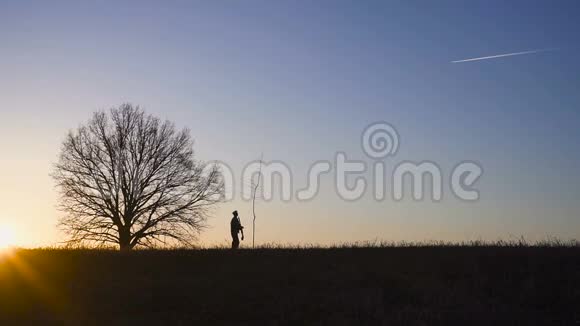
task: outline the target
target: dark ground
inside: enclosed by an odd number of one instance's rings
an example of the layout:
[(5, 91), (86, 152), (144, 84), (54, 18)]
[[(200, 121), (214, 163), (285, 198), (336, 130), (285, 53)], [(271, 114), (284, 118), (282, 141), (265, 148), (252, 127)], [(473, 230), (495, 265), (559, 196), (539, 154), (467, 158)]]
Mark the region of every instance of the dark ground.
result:
[(414, 247), (406, 248), (278, 249), (242, 250), (236, 252), (216, 249), (211, 250), (142, 251), (127, 253), (110, 251), (22, 250), (0, 259), (0, 325), (22, 324), (117, 325), (426, 325), (580, 325), (580, 248), (496, 247)]

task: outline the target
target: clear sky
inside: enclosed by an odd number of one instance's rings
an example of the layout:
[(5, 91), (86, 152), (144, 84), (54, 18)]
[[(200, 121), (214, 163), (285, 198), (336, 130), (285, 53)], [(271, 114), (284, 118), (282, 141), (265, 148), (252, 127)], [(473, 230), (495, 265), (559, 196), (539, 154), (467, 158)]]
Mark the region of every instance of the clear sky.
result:
[[(1, 1), (0, 12), (0, 229), (12, 229), (16, 244), (23, 246), (53, 245), (62, 239), (55, 227), (58, 218), (56, 189), (49, 175), (66, 131), (86, 121), (93, 111), (129, 102), (141, 105), (149, 112), (192, 130), (198, 160), (223, 160), (239, 173), (244, 165), (264, 153), (265, 161), (280, 160), (291, 166), (297, 188), (304, 186), (309, 164), (321, 160), (333, 160), (336, 151), (344, 151), (349, 158), (366, 159), (360, 147), (360, 133), (370, 122), (387, 121), (397, 128), (401, 138), (399, 153), (385, 162), (390, 166), (405, 160), (438, 162), (446, 176), (454, 165), (464, 160), (478, 161), (486, 171), (477, 184), (482, 199), (470, 204), (454, 198), (446, 185), (442, 202), (404, 200), (375, 202), (370, 193), (357, 202), (345, 202), (335, 194), (331, 175), (322, 178), (320, 194), (310, 202), (259, 201), (257, 242), (324, 243), (372, 240), (457, 240), (559, 237), (563, 239), (580, 238), (579, 174), (580, 70), (578, 37), (580, 6), (579, 1), (237, 1)], [(203, 244), (227, 243), (230, 211), (239, 209), (243, 224), (250, 225), (251, 204), (239, 199), (220, 205), (209, 219), (209, 228), (199, 237)], [(540, 49), (556, 49), (538, 53), (461, 63), (450, 61)]]

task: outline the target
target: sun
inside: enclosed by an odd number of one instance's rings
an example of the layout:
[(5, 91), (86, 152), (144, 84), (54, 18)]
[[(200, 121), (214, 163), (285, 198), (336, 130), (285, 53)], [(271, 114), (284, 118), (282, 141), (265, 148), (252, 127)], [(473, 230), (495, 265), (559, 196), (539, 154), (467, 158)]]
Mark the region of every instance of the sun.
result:
[(0, 250), (3, 249), (7, 249), (12, 247), (16, 245), (15, 241), (16, 241), (15, 233), (14, 232), (11, 228), (4, 226), (0, 226)]

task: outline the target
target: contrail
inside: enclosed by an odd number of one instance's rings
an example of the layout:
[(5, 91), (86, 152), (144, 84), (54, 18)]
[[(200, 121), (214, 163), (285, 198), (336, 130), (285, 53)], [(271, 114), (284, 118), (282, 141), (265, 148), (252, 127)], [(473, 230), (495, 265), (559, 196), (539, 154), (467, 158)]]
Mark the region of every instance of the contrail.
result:
[(531, 50), (527, 51), (510, 53), (494, 55), (481, 57), (465, 59), (453, 61), (450, 62), (452, 63), (458, 63), (475, 61), (491, 59), (513, 56), (521, 55), (530, 54), (548, 51), (554, 50), (556, 49), (537, 49), (535, 50)]

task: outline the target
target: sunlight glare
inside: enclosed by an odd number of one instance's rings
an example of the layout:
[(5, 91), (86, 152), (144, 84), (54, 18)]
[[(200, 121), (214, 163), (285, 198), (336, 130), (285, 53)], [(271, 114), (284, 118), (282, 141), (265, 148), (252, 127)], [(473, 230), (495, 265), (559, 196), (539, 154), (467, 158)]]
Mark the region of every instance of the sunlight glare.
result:
[(9, 249), (15, 246), (16, 237), (14, 232), (11, 228), (3, 226), (0, 226), (0, 250)]

